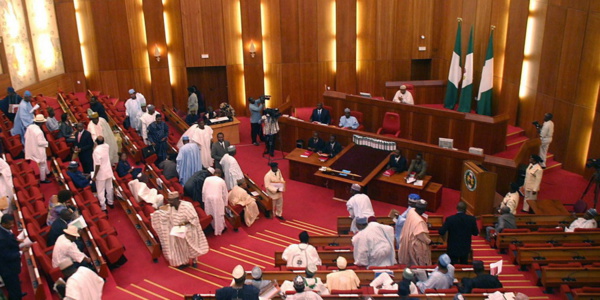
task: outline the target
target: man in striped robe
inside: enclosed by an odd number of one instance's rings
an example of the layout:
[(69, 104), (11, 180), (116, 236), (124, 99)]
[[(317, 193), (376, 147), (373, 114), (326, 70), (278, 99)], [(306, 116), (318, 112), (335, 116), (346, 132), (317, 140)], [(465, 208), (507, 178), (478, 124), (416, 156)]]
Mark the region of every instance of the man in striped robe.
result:
[(195, 267), (197, 257), (206, 254), (209, 250), (209, 246), (200, 224), (198, 216), (191, 202), (181, 201), (178, 192), (171, 192), (168, 196), (168, 205), (163, 206), (158, 210), (151, 214), (152, 225), (159, 237), (162, 246), (163, 254), (171, 266), (182, 268), (187, 267), (191, 259)]

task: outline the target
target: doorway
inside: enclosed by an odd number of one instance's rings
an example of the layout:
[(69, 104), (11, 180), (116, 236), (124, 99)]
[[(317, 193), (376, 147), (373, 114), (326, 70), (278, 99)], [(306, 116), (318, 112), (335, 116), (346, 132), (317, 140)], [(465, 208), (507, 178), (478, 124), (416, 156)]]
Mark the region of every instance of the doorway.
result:
[(199, 67), (187, 68), (187, 72), (188, 86), (192, 86), (195, 85), (202, 94), (206, 105), (206, 107), (211, 106), (216, 110), (222, 102), (229, 102), (228, 98), (227, 75), (225, 66), (215, 66), (213, 67)]

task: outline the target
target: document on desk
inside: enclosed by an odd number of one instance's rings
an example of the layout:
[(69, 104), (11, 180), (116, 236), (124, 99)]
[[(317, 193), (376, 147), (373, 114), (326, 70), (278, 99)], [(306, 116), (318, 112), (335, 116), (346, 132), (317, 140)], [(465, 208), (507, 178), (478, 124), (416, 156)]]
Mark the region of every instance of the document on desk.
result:
[(414, 183), (415, 186), (423, 186), (423, 180), (416, 180)]
[(406, 183), (410, 184), (415, 182), (417, 180), (413, 177), (410, 177), (406, 179)]
[(259, 193), (255, 191), (252, 191), (250, 194), (255, 197), (260, 195), (259, 194)]

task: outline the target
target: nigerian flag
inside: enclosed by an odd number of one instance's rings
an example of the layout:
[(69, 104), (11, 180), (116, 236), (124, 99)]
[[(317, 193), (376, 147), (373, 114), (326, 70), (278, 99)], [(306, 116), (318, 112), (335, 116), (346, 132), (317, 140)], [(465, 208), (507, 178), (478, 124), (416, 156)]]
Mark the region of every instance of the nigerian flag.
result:
[(473, 85), (473, 27), (471, 27), (470, 35), (467, 53), (465, 60), (465, 70), (464, 77), (462, 83), (462, 87), (459, 104), (458, 111), (463, 112), (469, 113), (471, 109), (471, 105)]
[(492, 108), (493, 77), (493, 34), (493, 28), (492, 30), (489, 39), (488, 47), (486, 53), (486, 59), (483, 67), (480, 85), (477, 100), (477, 113), (479, 114), (491, 116)]
[(452, 56), (449, 72), (446, 93), (444, 101), (444, 107), (453, 110), (458, 98), (458, 90), (459, 84), (462, 74), (460, 63), (461, 59), (461, 21), (459, 18), (454, 50)]

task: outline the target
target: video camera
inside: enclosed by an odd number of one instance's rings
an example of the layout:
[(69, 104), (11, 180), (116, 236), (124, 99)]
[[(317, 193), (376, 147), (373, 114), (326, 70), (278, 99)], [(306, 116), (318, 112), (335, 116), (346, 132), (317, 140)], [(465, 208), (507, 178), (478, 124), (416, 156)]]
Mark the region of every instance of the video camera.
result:
[(281, 113), (278, 108), (265, 108), (263, 112), (264, 115), (271, 118), (273, 120), (277, 120), (281, 115)]
[(261, 95), (260, 97), (259, 95), (259, 100), (262, 100), (263, 102), (271, 99), (271, 95)]
[(542, 126), (537, 120), (531, 123), (534, 125), (538, 130), (540, 130)]
[(586, 164), (586, 168), (593, 168), (597, 170), (600, 170), (600, 159), (588, 159)]

